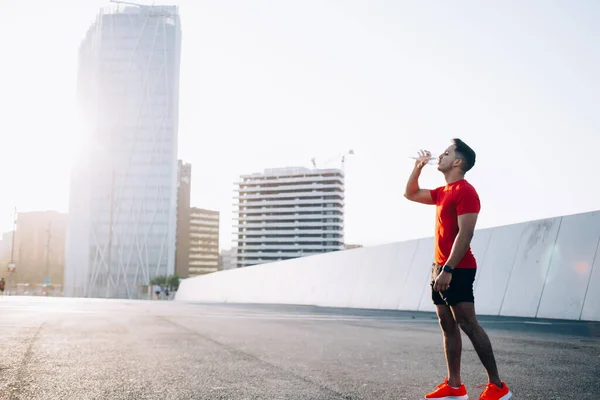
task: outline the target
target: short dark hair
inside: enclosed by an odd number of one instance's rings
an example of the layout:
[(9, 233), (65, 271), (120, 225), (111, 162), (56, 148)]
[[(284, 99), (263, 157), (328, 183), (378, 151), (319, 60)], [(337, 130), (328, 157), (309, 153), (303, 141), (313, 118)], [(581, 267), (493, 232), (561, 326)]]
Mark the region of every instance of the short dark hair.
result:
[(462, 159), (462, 168), (465, 173), (469, 171), (475, 165), (476, 159), (476, 154), (474, 150), (459, 138), (455, 138), (451, 140), (455, 146), (455, 153), (458, 158)]

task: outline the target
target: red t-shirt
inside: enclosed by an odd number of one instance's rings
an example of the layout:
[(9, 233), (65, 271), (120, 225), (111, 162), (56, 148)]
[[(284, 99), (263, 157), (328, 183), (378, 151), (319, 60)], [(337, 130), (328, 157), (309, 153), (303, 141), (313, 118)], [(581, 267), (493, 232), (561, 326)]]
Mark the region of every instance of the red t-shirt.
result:
[[(463, 214), (472, 213), (479, 213), (480, 209), (480, 202), (479, 197), (474, 187), (465, 180), (462, 180), (431, 190), (431, 196), (436, 205), (436, 223), (434, 243), (434, 260), (437, 264), (444, 265), (448, 259), (450, 255), (454, 241), (458, 233), (458, 216)], [(458, 268), (476, 268), (477, 264), (469, 246), (469, 248), (459, 264), (451, 267)]]

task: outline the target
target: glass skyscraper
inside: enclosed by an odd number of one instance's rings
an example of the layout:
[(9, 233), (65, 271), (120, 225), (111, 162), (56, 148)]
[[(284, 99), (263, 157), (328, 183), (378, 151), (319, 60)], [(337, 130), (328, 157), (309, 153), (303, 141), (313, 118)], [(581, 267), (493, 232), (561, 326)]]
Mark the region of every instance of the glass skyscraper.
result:
[(181, 31), (178, 9), (173, 6), (119, 6), (101, 10), (82, 42), (79, 52), (78, 92), (82, 125), (83, 145), (72, 174), (65, 274), (65, 296), (139, 298), (143, 289), (154, 276), (173, 274), (175, 261), (177, 191), (177, 154), (179, 79)]

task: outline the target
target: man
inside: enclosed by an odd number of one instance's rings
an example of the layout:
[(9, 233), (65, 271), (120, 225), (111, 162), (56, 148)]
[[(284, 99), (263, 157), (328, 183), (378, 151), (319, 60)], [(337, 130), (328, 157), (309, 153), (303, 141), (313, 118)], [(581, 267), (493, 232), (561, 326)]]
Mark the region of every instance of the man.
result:
[(5, 286), (5, 282), (4, 278), (1, 278), (0, 281), (0, 295), (3, 295), (4, 294)]
[(473, 186), (463, 177), (475, 164), (476, 154), (469, 146), (459, 139), (453, 139), (452, 143), (438, 158), (438, 170), (444, 174), (446, 185), (433, 190), (421, 189), (417, 181), (422, 169), (432, 157), (430, 153), (421, 151), (406, 186), (405, 197), (412, 201), (436, 206), (436, 218), (434, 260), (431, 277), (432, 299), (434, 303), (443, 335), (448, 374), (445, 381), (424, 397), (431, 399), (468, 399), (466, 387), (461, 381), (460, 366), (462, 346), (460, 329), (469, 337), (487, 373), (489, 381), (479, 400), (506, 400), (511, 398), (512, 394), (506, 384), (500, 380), (491, 344), (487, 334), (479, 324), (475, 314), (473, 288), (477, 265), (470, 246), (480, 208), (479, 196)]

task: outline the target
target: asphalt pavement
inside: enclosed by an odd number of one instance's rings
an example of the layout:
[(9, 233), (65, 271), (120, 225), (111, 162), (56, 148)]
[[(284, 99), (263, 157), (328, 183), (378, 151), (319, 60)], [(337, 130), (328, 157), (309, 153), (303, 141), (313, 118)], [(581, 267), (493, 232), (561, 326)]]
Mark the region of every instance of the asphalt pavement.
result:
[[(434, 315), (425, 313), (317, 308), (313, 307), (183, 303), (170, 301), (138, 301), (0, 296), (0, 399), (158, 399), (419, 399), (444, 379), (445, 367), (440, 330)], [(598, 399), (600, 390), (600, 323), (489, 317), (479, 317), (492, 341), (501, 375), (514, 393), (514, 399)], [(486, 375), (468, 339), (463, 335), (462, 375), (472, 400), (482, 391), (475, 386), (486, 383)]]

